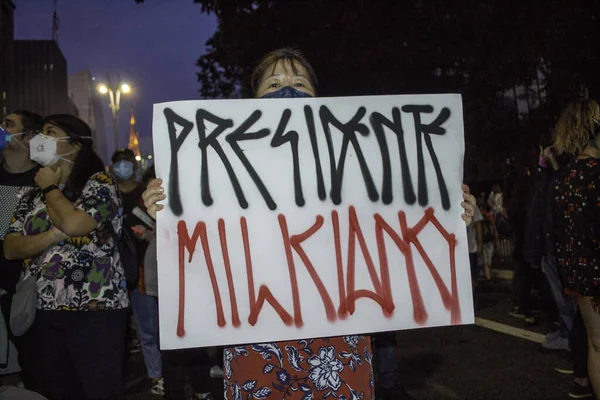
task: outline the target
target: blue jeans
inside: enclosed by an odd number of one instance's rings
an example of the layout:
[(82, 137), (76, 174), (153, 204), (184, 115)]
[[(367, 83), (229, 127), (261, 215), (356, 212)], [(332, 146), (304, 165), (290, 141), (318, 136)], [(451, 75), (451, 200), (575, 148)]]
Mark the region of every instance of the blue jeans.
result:
[(557, 307), (559, 315), (559, 321), (560, 325), (559, 330), (560, 338), (568, 339), (572, 328), (576, 312), (576, 305), (572, 298), (564, 295), (564, 289), (561, 282), (555, 257), (544, 257), (542, 260), (542, 265), (543, 271), (548, 281), (551, 293)]
[(138, 325), (142, 351), (149, 377), (153, 379), (157, 379), (162, 377), (162, 364), (161, 355), (159, 347), (158, 301), (156, 297), (141, 294), (138, 289), (135, 289), (130, 296), (132, 306)]

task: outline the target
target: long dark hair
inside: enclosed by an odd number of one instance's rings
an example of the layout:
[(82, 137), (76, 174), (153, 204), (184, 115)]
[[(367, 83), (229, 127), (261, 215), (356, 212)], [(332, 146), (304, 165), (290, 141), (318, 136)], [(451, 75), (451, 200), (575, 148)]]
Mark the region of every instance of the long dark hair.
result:
[(105, 171), (105, 167), (103, 162), (95, 152), (93, 146), (92, 135), (90, 127), (82, 120), (72, 115), (66, 114), (58, 114), (45, 117), (44, 124), (52, 124), (64, 130), (69, 139), (69, 143), (77, 143), (81, 146), (77, 155), (74, 161), (72, 170), (63, 190), (63, 194), (73, 203), (81, 194), (87, 182), (94, 174)]

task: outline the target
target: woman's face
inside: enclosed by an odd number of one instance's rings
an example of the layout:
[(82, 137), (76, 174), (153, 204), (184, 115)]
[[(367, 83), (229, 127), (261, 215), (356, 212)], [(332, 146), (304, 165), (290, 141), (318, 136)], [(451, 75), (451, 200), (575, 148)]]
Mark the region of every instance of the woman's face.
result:
[(43, 128), (42, 133), (46, 135), (54, 138), (59, 139), (57, 143), (57, 149), (56, 154), (64, 158), (72, 161), (77, 157), (77, 153), (80, 147), (78, 143), (70, 143), (68, 139), (69, 137), (63, 129), (50, 123), (46, 123)]
[(289, 60), (278, 61), (274, 68), (268, 68), (261, 80), (256, 93), (258, 98), (287, 86), (290, 86), (296, 89), (312, 96), (316, 95), (315, 89), (309, 79), (309, 75), (305, 68), (298, 62), (294, 63), (296, 71), (296, 75)]

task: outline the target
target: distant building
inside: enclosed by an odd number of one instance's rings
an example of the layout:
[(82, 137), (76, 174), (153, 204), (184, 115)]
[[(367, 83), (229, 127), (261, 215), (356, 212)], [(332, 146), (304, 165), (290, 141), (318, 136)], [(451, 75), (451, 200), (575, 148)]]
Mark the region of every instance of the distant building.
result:
[(68, 88), (69, 100), (76, 109), (79, 118), (83, 120), (90, 126), (96, 151), (105, 162), (108, 162), (110, 155), (107, 154), (106, 145), (106, 133), (101, 101), (96, 92), (92, 76), (89, 71), (85, 70), (68, 77)]
[(45, 116), (58, 113), (69, 113), (69, 100), (67, 86), (67, 62), (56, 42), (51, 40), (15, 40), (14, 45), (14, 61), (19, 67), (15, 69), (14, 82), (14, 97), (8, 100), (9, 109), (26, 109)]
[(4, 116), (10, 111), (9, 102), (14, 93), (14, 28), (13, 15), (15, 7), (14, 3), (10, 0), (0, 0), (0, 117)]

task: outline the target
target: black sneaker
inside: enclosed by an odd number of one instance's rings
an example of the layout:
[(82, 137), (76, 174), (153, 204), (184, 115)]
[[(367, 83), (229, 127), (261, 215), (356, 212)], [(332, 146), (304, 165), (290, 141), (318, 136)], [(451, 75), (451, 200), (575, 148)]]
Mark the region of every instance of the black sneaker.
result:
[(571, 387), (571, 389), (569, 393), (569, 397), (573, 399), (584, 399), (593, 398), (594, 396), (590, 385), (583, 386), (574, 381), (573, 380)]

